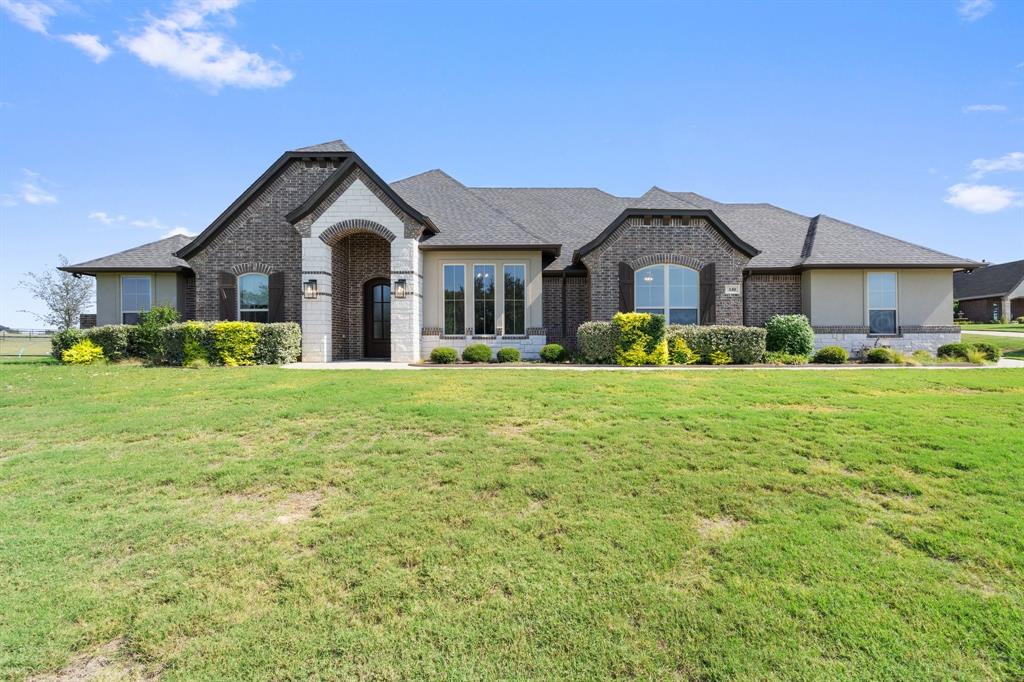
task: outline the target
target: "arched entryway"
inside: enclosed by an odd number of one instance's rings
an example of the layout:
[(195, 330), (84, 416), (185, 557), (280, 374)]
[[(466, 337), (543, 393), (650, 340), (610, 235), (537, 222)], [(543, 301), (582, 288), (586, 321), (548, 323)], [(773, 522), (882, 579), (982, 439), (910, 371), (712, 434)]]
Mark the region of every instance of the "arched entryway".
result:
[[(332, 281), (331, 322), (331, 357), (335, 360), (356, 360), (368, 357), (390, 357), (390, 340), (385, 346), (379, 334), (367, 334), (367, 312), (372, 312), (373, 290), (371, 283), (390, 285), (391, 257), (390, 242), (379, 235), (368, 232), (357, 232), (334, 238), (327, 242), (331, 249)], [(390, 296), (388, 296), (387, 315), (387, 338), (390, 339)], [(378, 313), (384, 312), (384, 306), (378, 306)], [(373, 348), (367, 343), (375, 338)], [(377, 331), (384, 332), (382, 324)]]
[(390, 357), (391, 336), (390, 331), (390, 281), (385, 278), (374, 278), (365, 283), (363, 293), (363, 320), (364, 334), (363, 339), (364, 354), (367, 358), (386, 359)]

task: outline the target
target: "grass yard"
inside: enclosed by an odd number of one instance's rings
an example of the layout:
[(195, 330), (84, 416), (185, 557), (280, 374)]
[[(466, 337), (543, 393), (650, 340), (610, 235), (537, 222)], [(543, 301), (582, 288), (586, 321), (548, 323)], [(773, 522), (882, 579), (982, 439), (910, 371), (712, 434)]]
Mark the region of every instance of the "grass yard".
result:
[(964, 333), (961, 336), (963, 342), (968, 343), (977, 343), (982, 342), (989, 343), (998, 347), (1002, 350), (1004, 357), (1020, 359), (1024, 359), (1024, 333), (1019, 339), (1012, 337), (1005, 337)]
[(104, 674), (177, 679), (443, 678), (864, 679), (1024, 679), (1024, 372), (1015, 369), (816, 372), (567, 372), (513, 371), (317, 372), (261, 368), (188, 370), (8, 363), (0, 372), (0, 679), (102, 668)]
[(1016, 332), (1024, 334), (1024, 325), (1014, 323), (1010, 324), (988, 324), (970, 323), (960, 325), (962, 331), (966, 332), (973, 331), (993, 331)]

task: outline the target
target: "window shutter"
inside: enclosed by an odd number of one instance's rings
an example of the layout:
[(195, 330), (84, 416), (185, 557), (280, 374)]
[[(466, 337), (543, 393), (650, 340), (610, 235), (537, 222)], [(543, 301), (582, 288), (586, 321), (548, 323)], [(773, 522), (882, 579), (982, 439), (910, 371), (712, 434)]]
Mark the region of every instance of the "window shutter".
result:
[(715, 300), (716, 282), (715, 267), (715, 263), (713, 262), (704, 266), (700, 271), (699, 289), (700, 299), (700, 324), (705, 325), (711, 325), (715, 324), (715, 311), (716, 307)]
[(632, 312), (634, 309), (634, 271), (626, 262), (620, 262), (618, 267), (619, 273), (619, 301), (618, 310), (621, 312)]
[(237, 293), (237, 279), (235, 275), (226, 271), (219, 272), (219, 319), (230, 321), (234, 321), (238, 319)]
[(269, 307), (268, 314), (269, 322), (284, 322), (284, 273), (280, 271), (269, 274)]

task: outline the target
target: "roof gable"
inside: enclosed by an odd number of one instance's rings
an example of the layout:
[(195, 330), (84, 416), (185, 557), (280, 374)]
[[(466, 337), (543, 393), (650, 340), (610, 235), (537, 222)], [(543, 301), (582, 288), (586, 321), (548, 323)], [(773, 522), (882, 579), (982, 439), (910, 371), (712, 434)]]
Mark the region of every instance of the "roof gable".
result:
[(954, 298), (959, 299), (992, 297), (1008, 295), (1024, 282), (1024, 259), (1000, 264), (995, 264), (977, 268), (970, 272), (956, 273), (954, 277)]

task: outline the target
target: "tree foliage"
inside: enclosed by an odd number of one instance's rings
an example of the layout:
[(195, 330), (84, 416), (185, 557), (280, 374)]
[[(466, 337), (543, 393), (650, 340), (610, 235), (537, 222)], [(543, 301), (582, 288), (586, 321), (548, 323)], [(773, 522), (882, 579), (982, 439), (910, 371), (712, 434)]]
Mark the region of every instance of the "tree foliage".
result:
[[(88, 279), (60, 270), (48, 270), (41, 273), (27, 272), (19, 286), (27, 290), (46, 307), (46, 312), (41, 314), (33, 311), (19, 311), (29, 313), (45, 325), (61, 331), (78, 326), (80, 314), (90, 308), (93, 302), (93, 283)], [(64, 255), (58, 255), (59, 266), (65, 266), (70, 263)]]

